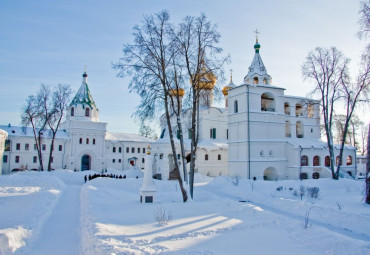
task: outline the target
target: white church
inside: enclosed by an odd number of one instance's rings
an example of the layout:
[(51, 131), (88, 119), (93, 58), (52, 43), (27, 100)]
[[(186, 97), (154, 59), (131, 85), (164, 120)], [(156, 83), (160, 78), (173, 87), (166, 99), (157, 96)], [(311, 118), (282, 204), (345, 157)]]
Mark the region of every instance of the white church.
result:
[[(225, 97), (225, 108), (213, 106), (213, 89), (217, 79), (213, 74), (205, 73), (204, 82), (200, 92), (199, 141), (196, 158), (196, 172), (209, 176), (228, 175), (228, 176), (263, 180), (323, 178), (331, 177), (329, 154), (326, 143), (320, 140), (320, 111), (319, 102), (302, 97), (284, 95), (285, 89), (271, 84), (272, 80), (265, 67), (259, 52), (260, 46), (257, 39), (254, 47), (255, 55), (242, 84), (236, 86), (232, 80), (222, 91)], [(174, 168), (166, 121), (163, 115), (161, 119), (161, 126), (162, 132), (160, 138), (152, 144), (152, 151), (154, 155), (153, 175), (158, 175), (167, 180)], [(356, 148), (346, 145), (343, 156), (342, 175), (356, 176)], [(185, 108), (182, 112), (182, 122), (185, 144), (185, 150), (190, 154), (190, 136), (191, 130), (187, 128), (190, 122), (190, 112)], [(174, 131), (178, 130), (174, 114), (171, 121)], [(335, 146), (336, 162), (339, 162), (339, 146)], [(179, 96), (184, 97), (185, 91), (181, 90)], [(177, 151), (180, 152), (180, 144), (177, 140)]]
[[(255, 55), (242, 84), (236, 86), (232, 81), (222, 89), (225, 99), (225, 107), (214, 107), (213, 102), (213, 92), (217, 79), (212, 73), (205, 72), (203, 84), (199, 89), (201, 94), (199, 124), (199, 140), (196, 158), (196, 172), (209, 176), (227, 175), (258, 180), (303, 179), (314, 179), (331, 177), (329, 155), (326, 143), (320, 140), (320, 111), (319, 102), (302, 97), (284, 95), (285, 89), (272, 85), (272, 80), (263, 63), (259, 52), (260, 46), (257, 40), (254, 46)], [(160, 120), (161, 130), (160, 138), (156, 141), (137, 135), (107, 132), (107, 123), (99, 122), (99, 112), (87, 85), (87, 75), (85, 71), (81, 86), (71, 103), (65, 120), (57, 134), (53, 155), (52, 167), (56, 169), (61, 168), (81, 171), (90, 169), (97, 171), (108, 169), (121, 170), (131, 168), (144, 169), (146, 148), (150, 145), (152, 149), (153, 162), (152, 167), (152, 175), (162, 179), (170, 179), (171, 173), (174, 169), (173, 158), (166, 121), (163, 115)], [(34, 138), (31, 129), (8, 125), (0, 127), (0, 152), (3, 174), (21, 170), (38, 170), (37, 152), (34, 148)], [(342, 175), (356, 175), (356, 148), (346, 145), (343, 156)], [(183, 134), (187, 156), (190, 152), (190, 109), (181, 109)], [(50, 133), (44, 132), (42, 148), (45, 158), (49, 158), (47, 151), (50, 146)], [(174, 114), (171, 120), (171, 124), (176, 134), (178, 130)], [(175, 91), (181, 98), (186, 94), (186, 90)], [(335, 146), (336, 162), (338, 162), (339, 146)], [(180, 140), (176, 140), (177, 150), (180, 154)], [(179, 153), (176, 157), (181, 158)]]
[[(69, 107), (66, 119), (61, 125), (57, 133), (54, 146), (52, 164), (52, 169), (69, 169), (77, 171), (89, 170), (102, 171), (108, 169), (125, 170), (134, 168), (144, 170), (146, 150), (152, 140), (135, 134), (117, 133), (107, 132), (107, 123), (99, 122), (99, 111), (91, 95), (87, 82), (87, 73), (83, 73), (83, 81), (78, 91), (74, 97)], [(6, 174), (13, 171), (28, 170), (38, 170), (39, 166), (37, 154), (32, 128), (26, 127), (27, 128), (10, 125), (0, 126), (0, 155), (2, 155), (2, 174)], [(43, 132), (42, 145), (44, 169), (47, 169), (51, 139), (51, 134), (47, 130)]]

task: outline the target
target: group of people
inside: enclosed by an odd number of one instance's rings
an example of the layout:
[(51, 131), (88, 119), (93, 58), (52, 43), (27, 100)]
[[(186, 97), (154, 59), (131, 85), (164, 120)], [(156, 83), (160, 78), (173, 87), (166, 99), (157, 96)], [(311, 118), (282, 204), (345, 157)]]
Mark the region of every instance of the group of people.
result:
[[(89, 181), (99, 177), (111, 178), (118, 179), (126, 179), (126, 175), (121, 176), (123, 175), (107, 174), (95, 174), (91, 175), (86, 175), (84, 176), (85, 184), (89, 179)], [(138, 178), (138, 176), (135, 177)]]

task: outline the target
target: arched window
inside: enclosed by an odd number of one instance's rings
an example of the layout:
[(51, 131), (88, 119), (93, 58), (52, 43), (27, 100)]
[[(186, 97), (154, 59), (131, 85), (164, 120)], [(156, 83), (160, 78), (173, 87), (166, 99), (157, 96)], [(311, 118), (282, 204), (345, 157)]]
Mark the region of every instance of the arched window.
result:
[(275, 102), (273, 94), (269, 93), (263, 93), (261, 96), (261, 111), (267, 111), (274, 112), (275, 110)]
[(264, 157), (264, 151), (262, 149), (260, 152), (260, 156), (263, 157)]
[(290, 121), (286, 121), (285, 126), (285, 137), (291, 137), (291, 126)]
[(350, 156), (348, 156), (346, 160), (346, 165), (352, 165), (352, 157)]
[(259, 84), (259, 80), (258, 77), (254, 77), (253, 80), (253, 84)]
[(208, 154), (205, 154), (205, 160), (208, 160)]
[(145, 163), (145, 158), (142, 158), (142, 163)]
[(74, 116), (74, 107), (72, 107), (71, 110), (71, 116)]
[(331, 165), (330, 157), (328, 156), (326, 156), (325, 159), (325, 166), (328, 167)]
[(297, 121), (296, 124), (296, 137), (298, 138), (302, 138), (304, 137), (304, 133), (303, 124), (301, 121)]
[(89, 138), (86, 138), (86, 144), (89, 144)]
[(300, 104), (296, 104), (296, 108), (295, 106), (296, 110), (295, 109), (296, 112), (296, 116), (303, 116), (302, 105)]
[(314, 107), (312, 103), (310, 103), (309, 105), (308, 103), (307, 110), (307, 117), (309, 118), (313, 118), (314, 116)]
[(218, 160), (221, 160), (221, 154), (218, 154)]
[(236, 99), (234, 102), (234, 113), (238, 113), (238, 102)]
[(90, 110), (91, 109), (87, 108), (85, 110), (85, 116), (88, 117), (90, 116)]
[(304, 156), (301, 156), (301, 166), (308, 166), (308, 157), (306, 155), (302, 155)]
[(93, 139), (93, 143), (95, 146), (96, 141), (94, 137)]
[[(336, 159), (336, 165), (338, 165), (340, 160), (339, 156), (337, 156)], [(341, 165), (342, 165), (342, 164), (341, 163)]]
[(79, 144), (82, 144), (82, 138), (79, 138)]
[(290, 115), (290, 106), (288, 102), (285, 102), (284, 105), (284, 112), (286, 115)]
[(320, 166), (320, 157), (316, 155), (316, 156), (313, 157), (313, 166)]

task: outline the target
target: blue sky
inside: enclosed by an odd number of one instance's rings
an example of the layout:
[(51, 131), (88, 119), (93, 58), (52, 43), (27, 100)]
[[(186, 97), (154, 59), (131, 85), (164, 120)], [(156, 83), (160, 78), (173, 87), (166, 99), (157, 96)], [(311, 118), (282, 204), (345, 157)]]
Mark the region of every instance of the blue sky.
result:
[[(131, 117), (140, 99), (134, 94), (129, 94), (127, 87), (130, 79), (116, 78), (117, 72), (110, 66), (122, 56), (122, 44), (132, 42), (132, 26), (140, 23), (144, 14), (150, 14), (167, 8), (174, 23), (187, 15), (198, 15), (203, 12), (213, 23), (217, 24), (222, 37), (220, 44), (225, 54), (230, 54), (232, 61), (224, 70), (233, 69), (233, 81), (240, 85), (253, 58), (255, 37), (253, 31), (257, 28), (260, 32), (261, 55), (268, 72), (272, 77), (273, 85), (286, 88), (286, 95), (307, 96), (313, 85), (302, 80), (301, 67), (309, 51), (318, 46), (327, 47), (336, 46), (352, 59), (351, 68), (354, 77), (364, 43), (356, 38), (359, 4), (358, 0), (262, 0), (258, 1), (238, 0), (197, 1), (193, 0), (182, 1), (168, 0), (149, 1), (111, 0), (102, 1), (92, 0), (87, 1), (71, 0), (50, 1), (42, 0), (1, 0), (0, 5), (0, 124), (8, 124), (19, 125), (21, 110), (26, 98), (37, 91), (41, 83), (54, 85), (59, 83), (69, 84), (75, 93), (80, 86), (85, 65), (87, 65), (88, 83), (93, 97), (100, 111), (100, 121), (108, 122), (108, 131), (138, 133), (138, 126)], [(365, 115), (364, 119), (368, 121), (369, 117)]]

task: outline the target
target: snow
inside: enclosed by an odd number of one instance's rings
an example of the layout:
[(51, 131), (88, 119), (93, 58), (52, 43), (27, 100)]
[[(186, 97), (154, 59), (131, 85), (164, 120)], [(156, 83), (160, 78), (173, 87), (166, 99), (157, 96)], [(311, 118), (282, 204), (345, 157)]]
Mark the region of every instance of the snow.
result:
[[(137, 179), (133, 170), (126, 172), (127, 179), (99, 178), (84, 182), (84, 176), (92, 172), (76, 172), (65, 170), (59, 170), (51, 172), (23, 172), (0, 176), (0, 254), (196, 254), (370, 254), (370, 206), (363, 203), (364, 181), (344, 179), (338, 181), (327, 179), (296, 181), (253, 181), (219, 176), (215, 178), (199, 175), (195, 176), (194, 200), (183, 203), (177, 181), (154, 180), (157, 191), (153, 204), (141, 204), (139, 194), (143, 180), (140, 175)], [(306, 194), (302, 198), (298, 195), (301, 186), (319, 188), (319, 198), (312, 198)], [(155, 215), (160, 207), (173, 216), (167, 224), (159, 224), (155, 219)]]
[(145, 137), (135, 134), (121, 133), (117, 133), (107, 132), (105, 138), (107, 140), (113, 141), (117, 141), (136, 142), (153, 142), (153, 140), (146, 137)]

